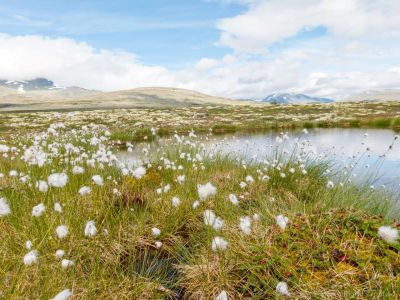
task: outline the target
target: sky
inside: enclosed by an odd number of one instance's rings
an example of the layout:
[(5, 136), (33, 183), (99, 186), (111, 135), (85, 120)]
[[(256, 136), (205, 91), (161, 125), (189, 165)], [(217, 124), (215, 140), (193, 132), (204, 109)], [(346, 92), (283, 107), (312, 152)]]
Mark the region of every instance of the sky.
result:
[(400, 88), (400, 0), (394, 0), (162, 0), (96, 0), (48, 0), (0, 1), (0, 78), (12, 80), (22, 80), (45, 77), (63, 86), (80, 86), (85, 88), (109, 91), (147, 86), (165, 86), (192, 89), (213, 95), (245, 99), (259, 99), (276, 92), (306, 93), (310, 95), (340, 99), (363, 91)]

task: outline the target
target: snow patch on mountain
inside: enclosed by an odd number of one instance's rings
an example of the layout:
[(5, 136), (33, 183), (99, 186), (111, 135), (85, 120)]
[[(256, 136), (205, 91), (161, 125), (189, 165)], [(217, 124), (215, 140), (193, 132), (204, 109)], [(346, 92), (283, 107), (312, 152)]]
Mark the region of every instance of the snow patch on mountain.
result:
[(261, 100), (263, 102), (267, 102), (273, 104), (299, 104), (320, 103), (331, 103), (335, 101), (335, 100), (327, 98), (318, 97), (314, 97), (303, 94), (287, 93), (274, 93)]

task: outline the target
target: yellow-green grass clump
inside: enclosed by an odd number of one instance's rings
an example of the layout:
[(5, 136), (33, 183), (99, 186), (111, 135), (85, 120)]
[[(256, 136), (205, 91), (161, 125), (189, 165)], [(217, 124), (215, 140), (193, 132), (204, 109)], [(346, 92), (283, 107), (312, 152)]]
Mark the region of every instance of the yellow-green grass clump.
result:
[(384, 224), (394, 231), (398, 225), (391, 217), (390, 207), (379, 193), (346, 183), (342, 186), (328, 183), (325, 164), (312, 162), (302, 165), (293, 160), (276, 161), (271, 165), (255, 163), (245, 165), (237, 160), (218, 155), (210, 156), (199, 149), (194, 141), (163, 149), (151, 156), (149, 163), (133, 166), (118, 160), (108, 142), (110, 134), (102, 126), (67, 132), (60, 125), (29, 140), (8, 141), (0, 161), (0, 196), (4, 203), (0, 220), (1, 244), (0, 292), (4, 298), (49, 299), (67, 288), (74, 299), (181, 299), (214, 299), (225, 294), (230, 299), (266, 299), (291, 296), (296, 299), (396, 299), (400, 289), (400, 244), (393, 231), (377, 233)]

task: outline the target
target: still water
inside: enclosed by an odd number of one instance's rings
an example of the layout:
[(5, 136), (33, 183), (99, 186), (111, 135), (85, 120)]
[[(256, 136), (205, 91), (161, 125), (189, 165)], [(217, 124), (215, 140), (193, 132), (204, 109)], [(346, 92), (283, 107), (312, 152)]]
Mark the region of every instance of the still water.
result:
[[(257, 134), (215, 135), (199, 135), (195, 137), (180, 137), (185, 141), (193, 141), (204, 144), (206, 151), (214, 153), (221, 153), (240, 158), (247, 162), (261, 160), (270, 157), (272, 153), (278, 149), (292, 153), (301, 149), (310, 153), (309, 157), (314, 160), (320, 160), (332, 163), (332, 169), (338, 171), (347, 171), (352, 181), (367, 183), (375, 188), (387, 188), (398, 193), (400, 189), (400, 139), (397, 139), (397, 133), (391, 130), (383, 129), (335, 129), (309, 129), (306, 134), (303, 130), (284, 132), (272, 132)], [(143, 148), (150, 148), (150, 152), (155, 149), (161, 149), (172, 142), (176, 143), (175, 136), (150, 143), (142, 143), (134, 145), (132, 152), (121, 151), (118, 157), (127, 162), (133, 162), (144, 159)]]

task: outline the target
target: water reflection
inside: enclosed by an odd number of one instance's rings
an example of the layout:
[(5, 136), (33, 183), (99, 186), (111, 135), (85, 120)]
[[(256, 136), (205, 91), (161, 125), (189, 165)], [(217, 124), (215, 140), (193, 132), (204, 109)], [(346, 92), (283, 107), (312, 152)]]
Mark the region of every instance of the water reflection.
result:
[[(296, 148), (309, 152), (313, 159), (327, 160), (334, 162), (335, 169), (344, 172), (348, 171), (353, 181), (370, 180), (370, 184), (376, 187), (386, 186), (393, 190), (399, 190), (398, 179), (400, 175), (400, 141), (396, 140), (396, 134), (393, 130), (379, 129), (310, 129), (306, 135), (302, 130), (286, 132), (275, 132), (247, 135), (200, 135), (195, 138), (184, 137), (184, 140), (194, 140), (204, 144), (205, 148), (212, 153), (219, 152), (240, 157), (246, 160), (261, 160), (272, 153), (276, 148), (285, 149), (290, 153)], [(174, 136), (148, 144), (136, 144), (132, 152), (120, 152), (120, 158), (127, 162), (133, 162), (144, 157), (143, 148), (162, 149), (162, 146), (176, 141)]]

